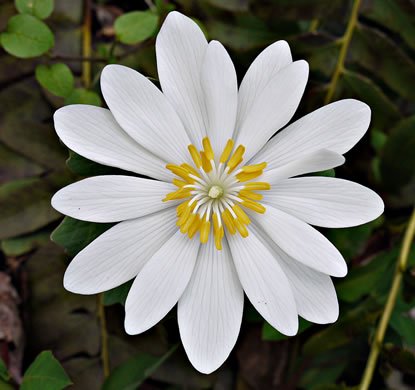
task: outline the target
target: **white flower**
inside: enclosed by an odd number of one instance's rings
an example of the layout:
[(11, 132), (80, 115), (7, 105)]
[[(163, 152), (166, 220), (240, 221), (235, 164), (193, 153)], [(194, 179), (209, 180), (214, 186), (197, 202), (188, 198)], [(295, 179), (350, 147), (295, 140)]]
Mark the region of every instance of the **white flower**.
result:
[(145, 77), (133, 70), (119, 65), (109, 65), (103, 70), (101, 78), (102, 93), (110, 110), (86, 105), (73, 105), (59, 109), (54, 116), (56, 130), (60, 138), (70, 149), (91, 160), (154, 178), (147, 179), (130, 176), (98, 176), (79, 181), (60, 190), (51, 201), (55, 209), (74, 218), (94, 222), (121, 222), (97, 238), (76, 256), (67, 269), (64, 279), (65, 288), (75, 293), (93, 294), (108, 290), (135, 278), (126, 302), (125, 330), (130, 334), (142, 333), (160, 321), (178, 302), (178, 323), (185, 350), (195, 368), (204, 373), (213, 372), (225, 361), (236, 341), (240, 329), (245, 293), (260, 314), (275, 328), (286, 335), (296, 335), (299, 316), (316, 323), (330, 323), (338, 318), (338, 302), (330, 276), (343, 277), (347, 271), (346, 263), (337, 249), (311, 225), (335, 228), (359, 225), (378, 217), (383, 211), (383, 202), (374, 192), (358, 184), (341, 179), (322, 177), (292, 177), (336, 167), (344, 162), (343, 154), (353, 147), (365, 133), (370, 121), (370, 109), (365, 103), (349, 99), (335, 102), (317, 110), (290, 125), (274, 137), (270, 137), (289, 122), (298, 106), (308, 78), (308, 64), (304, 61), (292, 62), (289, 46), (285, 41), (276, 42), (265, 49), (250, 66), (238, 90), (234, 66), (224, 47), (217, 41), (207, 42), (202, 32), (192, 20), (177, 12), (171, 12), (163, 25), (156, 41), (157, 66), (163, 93)]

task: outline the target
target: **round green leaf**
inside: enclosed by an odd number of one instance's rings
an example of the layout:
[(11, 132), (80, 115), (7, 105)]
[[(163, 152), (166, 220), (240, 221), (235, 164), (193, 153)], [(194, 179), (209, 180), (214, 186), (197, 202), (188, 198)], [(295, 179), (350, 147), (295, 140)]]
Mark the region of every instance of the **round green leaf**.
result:
[(158, 15), (151, 12), (135, 11), (122, 15), (116, 19), (114, 26), (117, 38), (123, 43), (128, 44), (136, 44), (152, 36), (156, 29), (158, 24)]
[(19, 13), (26, 14), (30, 14), (40, 19), (44, 19), (50, 16), (53, 10), (54, 6), (54, 0), (15, 0), (15, 5)]
[(65, 103), (65, 105), (76, 104), (86, 104), (98, 106), (101, 106), (102, 102), (100, 96), (96, 93), (94, 91), (90, 91), (83, 88), (77, 88), (72, 91), (72, 93), (66, 98)]
[(73, 75), (71, 71), (67, 65), (62, 63), (58, 63), (51, 66), (42, 65), (38, 65), (35, 72), (37, 80), (41, 85), (52, 93), (56, 95), (61, 97), (65, 97), (69, 96), (72, 91), (74, 87), (74, 79)]
[(32, 15), (20, 14), (21, 15), (16, 15), (9, 19), (6, 31), (0, 35), (0, 42), (3, 47), (9, 54), (22, 58), (27, 58), (39, 56), (50, 50), (54, 44), (54, 37), (52, 32), (46, 24)]

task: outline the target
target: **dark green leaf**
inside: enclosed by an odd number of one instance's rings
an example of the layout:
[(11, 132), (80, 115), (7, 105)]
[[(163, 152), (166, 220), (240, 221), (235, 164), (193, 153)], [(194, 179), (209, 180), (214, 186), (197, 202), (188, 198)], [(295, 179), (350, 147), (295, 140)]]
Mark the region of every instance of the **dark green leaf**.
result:
[(20, 256), (49, 241), (50, 239), (50, 230), (42, 230), (35, 233), (22, 236), (15, 238), (7, 239), (1, 241), (1, 248), (4, 253), (8, 256)]
[(30, 14), (40, 19), (44, 19), (50, 16), (53, 10), (54, 6), (54, 0), (15, 0), (16, 7), (19, 12), (25, 14)]
[(46, 24), (32, 15), (20, 14), (12, 17), (9, 21), (7, 26), (7, 30), (0, 35), (0, 42), (3, 47), (8, 53), (17, 57), (24, 58), (37, 57), (49, 51), (54, 46), (54, 37), (52, 32)]
[(249, 7), (249, 0), (229, 0), (225, 1), (221, 0), (206, 0), (208, 3), (216, 7), (230, 11), (241, 12), (248, 11)]
[(24, 375), (20, 390), (32, 390), (36, 389), (49, 390), (60, 390), (68, 386), (72, 383), (68, 377), (60, 364), (54, 357), (51, 351), (44, 351), (39, 354), (35, 360), (26, 371)]
[(390, 345), (385, 345), (385, 347), (383, 355), (393, 367), (404, 373), (406, 373), (410, 375), (415, 376), (415, 354), (410, 350), (401, 349)]
[(64, 247), (70, 255), (75, 255), (92, 241), (114, 225), (109, 223), (93, 223), (77, 220), (69, 217), (65, 217), (61, 224), (55, 229), (51, 236), (52, 240)]
[(102, 102), (101, 98), (96, 92), (84, 89), (85, 88), (75, 88), (72, 92), (65, 100), (65, 105), (76, 104), (86, 104), (90, 105), (101, 106)]
[(73, 75), (71, 71), (67, 65), (62, 63), (58, 63), (50, 66), (42, 65), (38, 65), (35, 72), (37, 80), (43, 87), (47, 89), (52, 93), (56, 95), (61, 97), (65, 97), (69, 96), (72, 91), (74, 87), (74, 79)]
[(122, 43), (129, 44), (135, 44), (143, 41), (151, 37), (154, 33), (158, 24), (158, 15), (148, 11), (134, 11), (132, 12), (126, 13), (117, 18), (114, 24), (115, 32), (117, 37)]
[(10, 379), (10, 375), (8, 371), (7, 367), (2, 359), (0, 357), (0, 379), (7, 381)]
[(98, 164), (81, 156), (77, 154), (70, 150), (70, 156), (67, 162), (68, 167), (75, 173), (81, 176), (91, 176), (102, 175), (119, 174), (125, 172), (119, 169)]
[(177, 349), (177, 344), (161, 357), (154, 356), (144, 353), (142, 353), (128, 360), (113, 370), (103, 385), (102, 390), (134, 390), (138, 388), (146, 378), (147, 378)]
[[(287, 336), (279, 332), (271, 326), (268, 322), (264, 322), (262, 334), (262, 339), (265, 340), (281, 340), (289, 338), (289, 336)], [(300, 317), (299, 318), (299, 327), (297, 335), (301, 333), (312, 325), (313, 324), (309, 322)]]
[(108, 291), (104, 292), (104, 305), (108, 306), (113, 304), (120, 303), (124, 306), (129, 291), (133, 282), (132, 280)]
[(390, 134), (381, 154), (380, 167), (380, 171), (385, 189), (393, 195), (399, 196), (405, 198), (397, 201), (397, 205), (401, 207), (405, 205), (412, 204), (415, 194), (415, 116), (412, 117), (401, 122), (397, 126), (391, 130)]

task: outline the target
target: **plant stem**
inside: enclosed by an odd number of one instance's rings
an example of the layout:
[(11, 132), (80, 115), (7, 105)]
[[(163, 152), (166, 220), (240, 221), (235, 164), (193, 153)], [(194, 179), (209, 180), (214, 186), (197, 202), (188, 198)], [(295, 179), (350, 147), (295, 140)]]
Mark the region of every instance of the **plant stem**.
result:
[(330, 103), (332, 99), (340, 76), (344, 70), (344, 64), (347, 52), (353, 33), (355, 27), (357, 22), (359, 7), (360, 9), (361, 0), (354, 0), (353, 7), (351, 13), (345, 33), (341, 40), (342, 40), (342, 44), (340, 52), (336, 66), (335, 71), (331, 80), (327, 94), (325, 98), (324, 104)]
[[(82, 56), (88, 58), (92, 57), (91, 56), (91, 0), (85, 0), (84, 21), (83, 29), (83, 33)], [(85, 88), (89, 89), (91, 81), (91, 61), (82, 61), (82, 77)]]
[(395, 305), (396, 299), (399, 291), (402, 278), (407, 266), (407, 263), (412, 242), (413, 242), (415, 233), (415, 207), (405, 232), (401, 249), (395, 271), (391, 288), (388, 295), (387, 301), (372, 343), (370, 353), (359, 389), (362, 390), (368, 390), (372, 379), (378, 357), (381, 350), (384, 338), (393, 309)]
[(109, 362), (108, 339), (108, 335), (106, 327), (105, 309), (104, 302), (104, 293), (100, 293), (98, 296), (98, 310), (97, 315), (99, 319), (100, 323), (101, 343), (101, 358), (103, 366), (103, 371), (104, 379), (108, 377), (110, 372)]

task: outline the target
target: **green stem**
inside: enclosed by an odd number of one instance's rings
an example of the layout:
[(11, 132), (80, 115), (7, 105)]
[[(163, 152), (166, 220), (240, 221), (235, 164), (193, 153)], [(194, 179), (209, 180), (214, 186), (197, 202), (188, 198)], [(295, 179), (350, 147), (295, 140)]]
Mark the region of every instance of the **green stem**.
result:
[(381, 350), (384, 338), (394, 307), (404, 273), (406, 269), (411, 245), (414, 239), (415, 231), (415, 207), (405, 232), (401, 249), (396, 267), (392, 285), (388, 295), (387, 301), (372, 343), (370, 353), (362, 379), (359, 390), (368, 390), (372, 379), (378, 357)]
[[(91, 58), (91, 43), (92, 39), (91, 34), (91, 20), (92, 22), (91, 13), (91, 4), (90, 0), (85, 0), (84, 23), (83, 27), (82, 42), (82, 56), (87, 58)], [(82, 61), (82, 77), (85, 88), (89, 89), (91, 81), (91, 61)]]
[(331, 80), (327, 94), (325, 98), (324, 104), (330, 103), (332, 99), (340, 76), (344, 70), (344, 64), (346, 56), (350, 43), (353, 33), (355, 27), (357, 23), (358, 15), (359, 7), (360, 9), (361, 0), (354, 0), (353, 7), (351, 13), (346, 30), (345, 34), (342, 38), (342, 44), (340, 52), (336, 66), (335, 71)]

